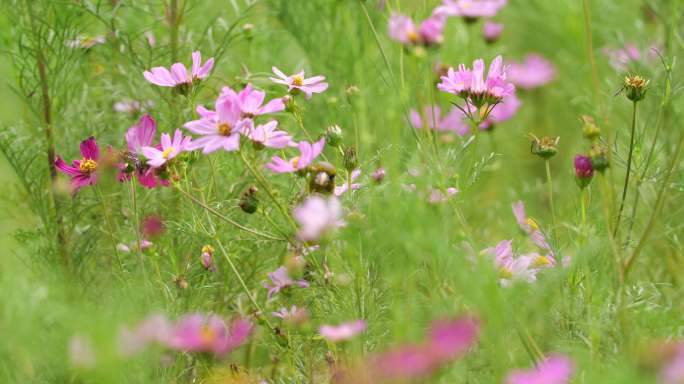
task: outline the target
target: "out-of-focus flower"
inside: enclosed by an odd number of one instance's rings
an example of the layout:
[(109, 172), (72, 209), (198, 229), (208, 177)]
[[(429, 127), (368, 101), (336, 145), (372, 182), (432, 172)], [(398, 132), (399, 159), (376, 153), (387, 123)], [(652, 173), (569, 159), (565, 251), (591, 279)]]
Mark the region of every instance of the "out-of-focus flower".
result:
[(75, 335), (70, 339), (68, 347), (68, 354), (70, 363), (75, 367), (84, 368), (92, 368), (96, 362), (96, 357), (91, 343), (89, 339), (83, 336)]
[(263, 106), (266, 95), (264, 91), (254, 89), (250, 83), (245, 88), (238, 93), (237, 93), (229, 87), (224, 87), (217, 103), (226, 98), (230, 99), (234, 103), (235, 103), (243, 118), (252, 118), (256, 116), (284, 111), (285, 107), (282, 98), (274, 98), (264, 105)]
[(207, 77), (213, 68), (214, 62), (213, 58), (208, 59), (203, 65), (201, 61), (201, 55), (199, 51), (192, 52), (192, 59), (193, 63), (190, 75), (188, 75), (187, 68), (181, 63), (175, 63), (168, 69), (164, 67), (153, 67), (148, 71), (144, 71), (143, 75), (147, 81), (158, 86), (171, 87), (189, 87), (195, 82)]
[(126, 100), (121, 100), (114, 103), (113, 108), (115, 111), (121, 113), (136, 114), (144, 109), (149, 109), (154, 108), (155, 104), (153, 100), (148, 100), (142, 103), (137, 100), (124, 99)]
[(388, 24), (389, 36), (391, 39), (406, 45), (435, 45), (443, 43), (443, 33), (446, 22), (446, 16), (441, 14), (434, 14), (422, 22), (418, 28), (410, 17), (396, 13), (392, 13)]
[(684, 343), (679, 342), (671, 346), (671, 350), (669, 354), (670, 355), (660, 372), (660, 381), (664, 384), (679, 384), (684, 383)]
[(184, 124), (185, 128), (194, 133), (203, 136), (192, 141), (188, 147), (189, 151), (202, 148), (202, 153), (207, 154), (222, 149), (226, 151), (235, 151), (239, 149), (241, 132), (248, 132), (251, 128), (253, 123), (251, 119), (243, 119), (241, 113), (239, 104), (233, 101), (234, 99), (223, 97), (218, 97), (216, 104), (216, 112), (211, 111), (198, 107), (197, 111), (201, 117), (200, 119), (191, 121)]
[(371, 175), (371, 176), (375, 182), (380, 183), (383, 181), (386, 176), (386, 171), (384, 167), (378, 167)]
[(66, 42), (68, 47), (73, 48), (89, 49), (97, 45), (104, 44), (106, 40), (105, 36), (100, 35), (102, 36), (86, 37), (82, 36)]
[(323, 93), (328, 87), (328, 83), (325, 82), (325, 76), (316, 76), (309, 78), (305, 78), (305, 72), (301, 71), (296, 74), (288, 76), (286, 75), (276, 67), (272, 67), (272, 71), (278, 78), (271, 77), (269, 78), (272, 82), (288, 86), (288, 92), (295, 94), (302, 91), (306, 96), (307, 100), (311, 98), (313, 93)]
[(501, 23), (497, 23), (492, 21), (486, 21), (483, 25), (483, 35), (486, 42), (491, 44), (497, 41), (502, 33), (505, 26)]
[(67, 175), (71, 178), (71, 186), (74, 193), (84, 186), (93, 185), (97, 182), (97, 178), (98, 162), (100, 158), (99, 148), (94, 137), (90, 137), (80, 143), (80, 151), (83, 157), (81, 160), (73, 160), (72, 165), (67, 165), (61, 157), (57, 156), (55, 162), (55, 167), (61, 172)]
[[(137, 249), (138, 245), (137, 241), (133, 241), (129, 245), (122, 243), (118, 243), (116, 246), (117, 250), (121, 251), (126, 253), (131, 252), (131, 249)], [(145, 239), (140, 240), (140, 249), (141, 251), (146, 249), (152, 246), (154, 244), (153, 243)]]
[(342, 207), (339, 201), (335, 197), (325, 198), (313, 195), (309, 197), (300, 205), (293, 210), (293, 217), (299, 223), (300, 229), (297, 236), (304, 241), (313, 241), (317, 240), (325, 233), (344, 225), (342, 218)]
[(272, 296), (285, 289), (295, 286), (302, 288), (306, 288), (309, 287), (309, 282), (303, 279), (297, 280), (292, 279), (289, 275), (288, 271), (283, 265), (274, 271), (268, 274), (268, 276), (272, 283), (265, 282), (263, 283), (264, 287), (268, 289), (268, 299), (272, 298)]
[(168, 344), (169, 348), (190, 352), (208, 352), (218, 356), (224, 356), (234, 349), (243, 344), (247, 339), (252, 329), (252, 325), (248, 320), (241, 318), (237, 318), (228, 326), (222, 318), (216, 315), (191, 314), (183, 317), (173, 329), (169, 337)]
[(508, 80), (518, 87), (529, 90), (535, 88), (540, 87), (549, 83), (555, 79), (556, 75), (556, 71), (555, 67), (551, 62), (540, 55), (532, 53), (526, 56), (523, 62), (511, 62), (508, 71)]
[(168, 133), (163, 133), (161, 136), (161, 149), (156, 147), (148, 146), (144, 146), (141, 150), (144, 156), (148, 159), (147, 164), (155, 168), (161, 167), (181, 153), (185, 151), (192, 142), (190, 137), (184, 136), (181, 130), (177, 128), (172, 139)]
[(494, 106), (489, 113), (487, 119), (482, 122), (479, 126), (480, 129), (485, 130), (490, 130), (495, 125), (506, 121), (512, 118), (517, 112), (521, 105), (520, 100), (513, 94), (502, 99), (502, 101)]
[(331, 342), (336, 342), (348, 340), (361, 333), (367, 328), (367, 324), (363, 319), (344, 323), (337, 326), (329, 325), (324, 325), (319, 328), (319, 333), (322, 337)]
[(145, 31), (144, 34), (143, 34), (146, 40), (146, 41), (150, 47), (154, 47), (156, 44), (156, 38), (154, 34), (150, 31)]
[[(521, 200), (512, 204), (512, 211), (520, 228), (527, 234), (532, 242), (543, 251), (549, 254), (545, 257), (547, 262), (545, 264), (552, 266), (556, 264), (555, 255), (552, 248), (547, 242), (546, 237), (540, 229), (539, 225), (533, 218), (526, 216), (524, 204)], [(539, 260), (534, 262), (538, 264)]]
[(580, 188), (585, 188), (591, 181), (593, 177), (594, 170), (592, 164), (591, 158), (587, 156), (581, 155), (576, 155), (574, 159), (574, 164), (575, 178), (577, 183)]
[(651, 44), (648, 48), (648, 52), (646, 49), (642, 52), (637, 45), (631, 42), (627, 42), (624, 46), (616, 48), (612, 47), (604, 47), (601, 51), (608, 59), (611, 66), (616, 70), (621, 72), (625, 72), (629, 70), (630, 66), (635, 63), (644, 62), (658, 58), (658, 48), (657, 44)]
[(279, 311), (272, 313), (272, 316), (282, 319), (286, 323), (294, 325), (300, 325), (306, 323), (309, 319), (309, 315), (308, 311), (304, 308), (299, 308), (293, 305), (289, 310), (285, 307), (281, 307)]
[(155, 343), (164, 346), (168, 344), (172, 331), (172, 326), (168, 319), (163, 314), (152, 314), (146, 318), (136, 327), (132, 330), (128, 328), (122, 328), (119, 334), (119, 351), (125, 356), (130, 356), (140, 352), (150, 344)]
[(534, 263), (539, 255), (528, 255), (514, 256), (511, 240), (504, 240), (492, 248), (488, 248), (482, 251), (485, 254), (492, 256), (495, 262), (495, 266), (499, 269), (500, 283), (503, 286), (509, 286), (512, 281), (521, 281), (532, 282), (536, 281), (536, 276), (539, 270)]
[(413, 127), (417, 129), (423, 128), (426, 124), (429, 129), (444, 132), (453, 132), (462, 136), (468, 133), (470, 129), (464, 121), (465, 116), (463, 112), (456, 107), (453, 107), (451, 111), (442, 118), (441, 109), (438, 105), (431, 108), (428, 106), (425, 107), (422, 115), (417, 111), (412, 109), (410, 112), (410, 122)]
[(255, 145), (260, 148), (266, 147), (273, 148), (284, 148), (293, 143), (292, 138), (286, 131), (278, 130), (278, 121), (273, 120), (263, 125), (258, 125), (249, 133), (249, 137)]
[(560, 355), (553, 355), (538, 364), (534, 369), (528, 370), (519, 370), (511, 372), (507, 377), (505, 381), (506, 384), (565, 384), (569, 382), (574, 372), (574, 366), (572, 362), (568, 357)]
[(429, 190), (428, 202), (431, 204), (438, 204), (447, 202), (450, 198), (458, 193), (458, 189), (453, 187), (447, 188), (445, 193), (439, 189), (431, 188)]
[(316, 157), (318, 157), (325, 147), (325, 138), (321, 138), (318, 142), (313, 143), (309, 143), (305, 141), (300, 141), (297, 145), (301, 154), (287, 161), (277, 156), (273, 156), (270, 163), (266, 164), (267, 168), (276, 173), (289, 173), (298, 171), (307, 168)]
[(357, 183), (352, 182), (357, 179), (361, 172), (358, 168), (357, 170), (352, 171), (350, 177), (352, 183), (350, 184), (346, 179), (344, 184), (335, 187), (334, 192), (335, 196), (341, 196), (349, 190), (357, 190), (361, 188), (363, 184)]
[(479, 18), (489, 18), (494, 17), (499, 10), (506, 5), (507, 0), (443, 0), (443, 5), (437, 7), (433, 13), (451, 16), (459, 16), (464, 18), (467, 20), (475, 20)]

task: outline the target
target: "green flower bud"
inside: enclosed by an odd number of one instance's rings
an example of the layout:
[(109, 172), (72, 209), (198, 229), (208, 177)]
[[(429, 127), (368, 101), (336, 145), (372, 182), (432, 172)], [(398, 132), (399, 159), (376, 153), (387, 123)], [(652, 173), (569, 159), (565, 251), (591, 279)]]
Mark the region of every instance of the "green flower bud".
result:
[(325, 134), (326, 145), (327, 144), (333, 147), (337, 147), (341, 143), (343, 136), (342, 129), (337, 125), (332, 125), (327, 128)]
[(556, 155), (557, 151), (557, 147), (559, 142), (560, 137), (551, 137), (547, 136), (540, 139), (532, 135), (533, 139), (531, 143), (531, 153), (536, 155), (544, 159), (548, 159)]
[(257, 211), (258, 206), (258, 202), (257, 195), (258, 189), (254, 186), (249, 186), (240, 196), (239, 206), (244, 213), (252, 214)]
[(343, 163), (346, 170), (350, 172), (357, 168), (358, 164), (358, 160), (356, 151), (354, 147), (347, 147), (344, 151)]

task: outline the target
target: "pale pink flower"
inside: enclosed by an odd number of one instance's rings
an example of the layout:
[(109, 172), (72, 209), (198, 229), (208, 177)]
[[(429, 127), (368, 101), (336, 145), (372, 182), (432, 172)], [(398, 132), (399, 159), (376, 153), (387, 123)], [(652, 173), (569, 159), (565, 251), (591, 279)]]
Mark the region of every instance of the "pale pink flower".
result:
[(353, 170), (350, 176), (352, 184), (349, 184), (349, 181), (345, 179), (343, 184), (334, 188), (334, 196), (340, 196), (347, 192), (350, 188), (353, 192), (353, 190), (357, 190), (361, 188), (363, 184), (357, 183), (352, 182), (357, 179), (361, 172), (359, 169)]
[(422, 41), (426, 45), (437, 45), (442, 43), (444, 39), (443, 34), (447, 19), (446, 16), (438, 14), (433, 14), (423, 21), (420, 25), (418, 32)]
[(499, 10), (506, 5), (507, 0), (443, 0), (443, 4), (435, 9), (434, 13), (450, 16), (459, 16), (467, 19), (488, 18), (494, 17)]
[(293, 210), (293, 217), (299, 223), (300, 229), (297, 236), (304, 241), (314, 241), (318, 239), (327, 232), (335, 229), (344, 225), (342, 218), (342, 207), (339, 201), (335, 197), (325, 198), (317, 195), (313, 195), (309, 197), (300, 205)]
[(202, 153), (207, 154), (222, 149), (226, 151), (235, 151), (239, 149), (240, 141), (240, 133), (249, 132), (253, 123), (251, 119), (243, 119), (239, 105), (234, 98), (225, 98), (219, 97), (216, 104), (216, 112), (207, 110), (203, 107), (198, 107), (197, 111), (202, 118), (185, 123), (183, 127), (196, 134), (203, 136), (193, 140), (188, 149), (193, 150), (202, 148)]
[(449, 113), (444, 116), (441, 115), (441, 108), (435, 105), (431, 108), (428, 106), (425, 107), (422, 115), (414, 109), (410, 110), (410, 122), (413, 127), (418, 129), (423, 128), (426, 122), (428, 128), (438, 131), (453, 132), (462, 136), (468, 133), (470, 129), (464, 121), (465, 114), (460, 109), (453, 107)]
[(289, 275), (287, 268), (286, 269), (283, 265), (274, 271), (269, 273), (268, 276), (271, 282), (270, 283), (266, 282), (263, 283), (264, 287), (268, 289), (268, 293), (267, 295), (269, 299), (274, 295), (283, 290), (294, 286), (302, 288), (306, 288), (309, 287), (309, 282), (303, 279), (297, 280), (292, 279)]
[(549, 256), (548, 260), (551, 265), (555, 265), (556, 258), (552, 248), (546, 239), (546, 237), (539, 227), (538, 223), (532, 218), (526, 216), (524, 204), (521, 200), (512, 204), (512, 210), (517, 222), (519, 226), (539, 248), (547, 252)]
[(280, 148), (284, 148), (290, 146), (293, 142), (291, 136), (285, 131), (277, 130), (278, 122), (274, 120), (265, 124), (256, 126), (248, 135), (251, 140), (259, 147)]
[(272, 312), (272, 316), (276, 317), (288, 322), (296, 324), (300, 324), (307, 321), (309, 316), (308, 311), (304, 308), (299, 308), (293, 304), (289, 310), (282, 306), (278, 312)]
[(684, 383), (684, 343), (679, 342), (674, 347), (674, 355), (666, 363), (660, 371), (660, 382), (664, 384), (679, 384)]
[(319, 333), (322, 337), (331, 342), (336, 342), (348, 340), (361, 333), (366, 330), (367, 326), (366, 322), (363, 320), (357, 320), (355, 321), (343, 323), (337, 326), (329, 325), (324, 325), (319, 328)]
[(300, 141), (297, 145), (300, 152), (299, 156), (294, 157), (288, 161), (277, 156), (273, 156), (270, 163), (266, 164), (267, 168), (276, 173), (290, 173), (305, 169), (311, 164), (313, 160), (321, 154), (325, 146), (325, 138), (321, 138), (318, 142), (313, 143), (309, 143), (305, 141)]
[(144, 71), (143, 75), (147, 81), (153, 84), (166, 87), (187, 86), (192, 85), (193, 82), (206, 78), (212, 70), (215, 60), (211, 58), (202, 65), (201, 59), (201, 55), (199, 51), (192, 52), (192, 68), (189, 75), (186, 67), (181, 63), (175, 63), (168, 69), (164, 67), (154, 67), (148, 71)]
[(172, 332), (172, 326), (168, 319), (163, 314), (153, 314), (144, 319), (137, 327), (132, 330), (128, 328), (122, 328), (119, 334), (119, 351), (125, 356), (129, 356), (138, 353), (151, 344), (155, 343), (159, 345), (167, 345), (170, 339)]
[(91, 343), (89, 339), (83, 336), (75, 335), (69, 341), (68, 349), (69, 361), (73, 366), (81, 368), (92, 368), (96, 362), (96, 357)]
[(448, 187), (444, 193), (439, 189), (433, 188), (429, 188), (428, 191), (429, 192), (428, 201), (431, 204), (439, 204), (447, 202), (449, 199), (458, 193), (458, 189), (453, 187)]
[(446, 16), (442, 15), (434, 14), (422, 22), (418, 29), (411, 18), (407, 16), (393, 12), (388, 23), (389, 37), (394, 40), (406, 45), (413, 45), (422, 44), (426, 45), (441, 44), (443, 40), (443, 33), (446, 22)]
[(532, 255), (514, 256), (511, 240), (504, 240), (492, 248), (487, 248), (481, 252), (487, 254), (493, 257), (495, 266), (499, 270), (500, 278), (499, 282), (503, 286), (509, 286), (512, 281), (521, 281), (532, 282), (536, 281), (536, 277), (538, 270), (534, 265), (537, 255)]
[(173, 349), (191, 352), (209, 352), (219, 356), (224, 356), (245, 342), (252, 330), (252, 324), (244, 318), (237, 318), (229, 325), (220, 317), (216, 315), (209, 315), (193, 314), (183, 317), (173, 329), (168, 341), (168, 346)]
[(538, 364), (536, 368), (529, 370), (517, 370), (510, 373), (505, 380), (505, 384), (568, 384), (573, 375), (574, 369), (574, 364), (568, 357), (560, 355), (553, 355)]
[(503, 24), (490, 21), (486, 21), (483, 25), (483, 35), (486, 42), (491, 43), (497, 41), (502, 33), (504, 28)]
[(163, 133), (161, 136), (161, 149), (157, 148), (158, 147), (146, 146), (142, 147), (142, 154), (148, 159), (147, 164), (155, 168), (161, 167), (181, 153), (185, 151), (191, 142), (191, 137), (184, 137), (180, 129), (176, 129), (172, 140), (171, 136), (167, 133)]
[(383, 181), (386, 175), (386, 171), (384, 167), (378, 167), (371, 175), (371, 176), (375, 182), (380, 183)]
[(615, 69), (619, 71), (627, 71), (631, 63), (640, 61), (642, 56), (640, 50), (635, 44), (630, 42), (625, 44), (622, 48), (617, 48), (603, 47), (602, 52), (609, 60), (610, 65)]
[(242, 117), (248, 118), (252, 118), (256, 116), (283, 111), (285, 108), (282, 98), (276, 98), (263, 105), (266, 95), (264, 91), (254, 89), (250, 83), (244, 89), (237, 93), (229, 87), (224, 87), (220, 96), (219, 97), (219, 101), (223, 98), (231, 98), (240, 111)]
[(328, 83), (324, 82), (325, 78), (324, 76), (316, 76), (309, 78), (305, 78), (305, 72), (301, 71), (296, 74), (288, 76), (286, 75), (276, 67), (272, 67), (272, 70), (277, 77), (278, 78), (271, 77), (269, 78), (272, 82), (288, 86), (288, 92), (294, 94), (301, 91), (305, 94), (307, 99), (310, 99), (313, 93), (323, 93), (328, 87)]
[(523, 62), (511, 62), (507, 72), (508, 80), (517, 86), (524, 89), (531, 89), (543, 86), (554, 80), (556, 76), (556, 71), (555, 67), (551, 62), (540, 55), (532, 53), (526, 56)]

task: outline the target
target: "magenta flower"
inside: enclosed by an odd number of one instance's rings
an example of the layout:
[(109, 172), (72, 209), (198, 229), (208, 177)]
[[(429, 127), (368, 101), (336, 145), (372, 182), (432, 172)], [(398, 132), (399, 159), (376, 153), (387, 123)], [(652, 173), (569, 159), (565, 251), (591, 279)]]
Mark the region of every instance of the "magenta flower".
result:
[(161, 167), (178, 155), (187, 149), (190, 144), (192, 144), (190, 137), (184, 137), (180, 129), (177, 129), (172, 140), (168, 133), (163, 133), (161, 136), (161, 149), (156, 147), (148, 146), (142, 147), (142, 154), (148, 159), (147, 164), (155, 168)]
[(175, 63), (169, 69), (162, 67), (155, 67), (143, 73), (146, 80), (151, 83), (160, 86), (168, 87), (185, 86), (190, 86), (196, 81), (206, 78), (209, 74), (214, 64), (214, 60), (212, 57), (202, 65), (201, 60), (201, 55), (199, 51), (192, 52), (192, 70), (189, 77), (186, 67), (181, 63)]
[(270, 163), (266, 164), (267, 168), (276, 173), (290, 173), (305, 169), (309, 166), (316, 157), (318, 157), (325, 147), (325, 138), (321, 138), (318, 142), (313, 143), (309, 143), (305, 141), (300, 141), (297, 145), (301, 154), (287, 161), (277, 156), (273, 156)]
[(327, 232), (342, 226), (345, 224), (342, 218), (342, 207), (339, 201), (335, 197), (325, 198), (315, 195), (309, 197), (300, 205), (293, 210), (293, 216), (300, 226), (298, 237), (304, 241), (314, 241), (318, 239)]
[(141, 118), (138, 124), (134, 125), (126, 132), (125, 136), (128, 152), (124, 158), (124, 162), (119, 164), (119, 171), (118, 179), (121, 181), (128, 181), (131, 177), (130, 173), (134, 172), (137, 179), (140, 184), (148, 188), (153, 188), (158, 185), (169, 186), (168, 181), (157, 177), (154, 168), (148, 166), (140, 161), (143, 147), (152, 146), (159, 149), (159, 146), (153, 146), (153, 141), (156, 134), (156, 122), (150, 115), (144, 114)]
[(573, 375), (574, 369), (574, 365), (570, 359), (561, 355), (555, 355), (547, 358), (538, 364), (536, 368), (529, 370), (519, 370), (511, 372), (507, 377), (505, 381), (506, 384), (564, 384), (568, 383)]
[(262, 125), (259, 125), (252, 129), (248, 136), (257, 147), (282, 148), (288, 147), (293, 142), (291, 136), (285, 131), (277, 130), (278, 122), (274, 120)]
[(487, 43), (493, 43), (497, 41), (502, 33), (504, 28), (503, 24), (490, 21), (486, 21), (483, 25), (483, 34), (484, 38)]
[(272, 67), (272, 70), (278, 78), (271, 77), (269, 78), (272, 82), (288, 86), (288, 92), (295, 94), (301, 91), (306, 95), (306, 99), (310, 99), (313, 93), (323, 93), (328, 87), (328, 83), (324, 82), (325, 78), (324, 76), (315, 76), (307, 79), (303, 70), (298, 73), (290, 76), (286, 75), (276, 67)]
[(574, 159), (574, 166), (575, 178), (578, 185), (581, 189), (586, 187), (591, 181), (593, 177), (594, 171), (592, 163), (590, 157), (582, 155), (576, 155)]
[(350, 184), (345, 178), (345, 183), (341, 185), (334, 188), (334, 195), (339, 197), (345, 193), (350, 189), (352, 190), (357, 190), (361, 188), (362, 184), (352, 182), (357, 179), (361, 172), (358, 168), (352, 172), (350, 176), (352, 183)]
[(251, 84), (248, 84), (244, 89), (237, 93), (229, 87), (224, 87), (220, 96), (219, 100), (223, 98), (228, 98), (238, 105), (236, 106), (240, 111), (242, 117), (247, 118), (252, 118), (256, 116), (283, 111), (285, 108), (282, 98), (276, 98), (263, 105), (266, 93), (263, 91), (253, 89)]
[(219, 356), (224, 356), (245, 342), (252, 330), (252, 324), (245, 319), (239, 318), (235, 319), (229, 327), (222, 318), (216, 315), (210, 315), (192, 314), (182, 318), (172, 331), (168, 341), (168, 346), (173, 349), (191, 352), (209, 352)]
[(442, 117), (441, 113), (441, 109), (438, 105), (433, 107), (425, 106), (422, 116), (418, 111), (412, 109), (410, 112), (410, 122), (413, 127), (417, 129), (423, 128), (426, 123), (428, 128), (438, 131), (454, 132), (462, 136), (468, 133), (470, 129), (464, 121), (465, 114), (460, 109), (453, 107), (449, 113)]
[(302, 288), (306, 288), (309, 287), (309, 282), (303, 279), (297, 280), (293, 280), (289, 275), (287, 268), (283, 266), (268, 274), (268, 276), (272, 283), (265, 282), (263, 283), (264, 287), (268, 289), (268, 297), (269, 299), (274, 295), (283, 290), (294, 286)]
[(55, 167), (61, 172), (67, 175), (71, 178), (71, 186), (74, 193), (84, 186), (93, 185), (97, 182), (97, 178), (98, 162), (100, 157), (99, 148), (94, 137), (90, 137), (80, 143), (80, 151), (83, 157), (81, 160), (73, 160), (72, 165), (67, 165), (58, 155), (55, 161)]
[(418, 32), (422, 41), (426, 45), (437, 45), (442, 43), (444, 39), (443, 34), (446, 23), (447, 18), (445, 16), (438, 14), (433, 14), (423, 21), (420, 25)]
[(553, 64), (548, 60), (538, 54), (528, 54), (522, 63), (512, 62), (508, 70), (508, 80), (519, 87), (527, 90), (543, 86), (554, 80), (556, 76), (556, 70)]
[(507, 0), (443, 0), (443, 4), (435, 9), (434, 13), (450, 16), (459, 16), (471, 20), (482, 18), (489, 18), (494, 17), (499, 10), (506, 5)]
[(337, 326), (329, 325), (324, 325), (319, 328), (319, 333), (322, 337), (331, 342), (336, 342), (348, 340), (361, 333), (366, 330), (367, 326), (366, 322), (363, 320), (355, 320), (357, 321), (347, 322)]
[(202, 118), (184, 124), (185, 128), (196, 134), (202, 135), (202, 137), (194, 140), (188, 149), (191, 150), (202, 148), (205, 155), (220, 149), (227, 151), (235, 151), (239, 149), (240, 139), (240, 133), (248, 131), (253, 123), (251, 119), (243, 119), (238, 104), (231, 98), (219, 97), (216, 104), (216, 112), (211, 111), (198, 107), (197, 111)]

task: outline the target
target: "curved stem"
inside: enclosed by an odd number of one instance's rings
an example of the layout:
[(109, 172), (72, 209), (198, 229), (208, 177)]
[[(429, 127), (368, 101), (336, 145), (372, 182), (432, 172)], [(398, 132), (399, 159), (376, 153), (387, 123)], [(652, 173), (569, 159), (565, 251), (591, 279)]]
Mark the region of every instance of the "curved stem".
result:
[(620, 206), (619, 207), (617, 219), (616, 224), (614, 228), (614, 236), (617, 236), (621, 219), (621, 216), (624, 208), (624, 204), (626, 199), (629, 181), (630, 176), (635, 134), (636, 118), (637, 102), (633, 102), (633, 108), (631, 128), (630, 143), (627, 164), (626, 172), (623, 189)]
[(552, 231), (554, 239), (557, 246), (557, 225), (555, 213), (555, 207), (553, 197), (553, 187), (550, 166), (550, 161), (546, 158), (545, 163), (547, 181), (549, 197), (549, 201), (552, 218), (553, 231)]

